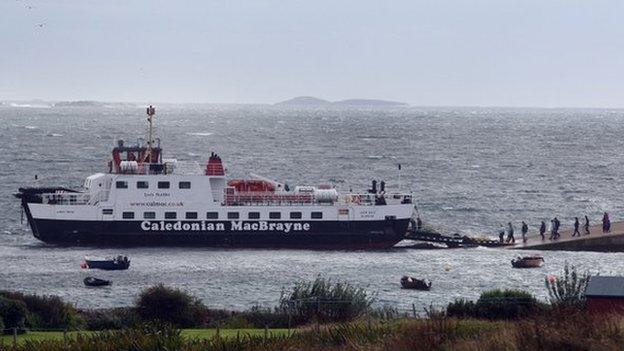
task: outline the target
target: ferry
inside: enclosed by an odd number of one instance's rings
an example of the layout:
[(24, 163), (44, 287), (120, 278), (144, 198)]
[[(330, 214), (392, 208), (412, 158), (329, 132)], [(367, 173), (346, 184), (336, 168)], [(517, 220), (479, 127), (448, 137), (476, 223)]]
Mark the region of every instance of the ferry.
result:
[(274, 180), (253, 174), (247, 179), (228, 179), (223, 161), (219, 155), (212, 152), (205, 165), (164, 158), (160, 140), (153, 136), (154, 107), (147, 107), (148, 130), (146, 139), (134, 145), (127, 145), (121, 139), (113, 149), (107, 171), (88, 176), (80, 189), (61, 187), (22, 187), (17, 194), (33, 235), (45, 243), (60, 245), (119, 246), (191, 246), (253, 248), (353, 249), (389, 249), (404, 238), (414, 210), (412, 194), (403, 192), (387, 192), (383, 182), (372, 181), (371, 189), (358, 193), (340, 193), (335, 187), (328, 185), (310, 186), (304, 185), (292, 187)]

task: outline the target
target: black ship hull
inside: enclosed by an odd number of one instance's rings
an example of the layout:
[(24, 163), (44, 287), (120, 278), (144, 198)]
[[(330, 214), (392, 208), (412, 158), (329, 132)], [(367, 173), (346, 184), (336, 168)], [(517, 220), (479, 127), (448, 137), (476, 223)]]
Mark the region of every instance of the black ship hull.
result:
[[(52, 220), (28, 218), (35, 237), (46, 243), (69, 246), (192, 246), (246, 248), (287, 248), (310, 249), (381, 249), (390, 248), (403, 239), (410, 219), (391, 219), (379, 221), (342, 221), (292, 222), (282, 223), (281, 227), (308, 228), (306, 231), (260, 230), (266, 227), (273, 229), (278, 226), (277, 222), (249, 221), (228, 222), (184, 221), (99, 221), (84, 221)], [(245, 228), (254, 228), (254, 230), (245, 230)]]

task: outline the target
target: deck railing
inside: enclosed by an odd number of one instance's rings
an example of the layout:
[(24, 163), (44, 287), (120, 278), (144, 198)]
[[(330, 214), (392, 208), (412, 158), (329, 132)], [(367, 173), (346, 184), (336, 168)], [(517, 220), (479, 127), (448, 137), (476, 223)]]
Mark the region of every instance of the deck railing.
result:
[(168, 174), (189, 175), (200, 175), (204, 174), (202, 167), (198, 162), (192, 161), (181, 161), (171, 162), (167, 161), (162, 163), (138, 163), (134, 165), (125, 165), (117, 170), (116, 173), (123, 174), (150, 175)]
[(371, 206), (383, 204), (400, 204), (412, 203), (412, 195), (404, 193), (387, 193), (382, 196), (368, 193), (360, 194), (351, 194), (339, 195), (336, 200), (318, 199), (312, 194), (290, 193), (283, 194), (268, 192), (241, 192), (229, 193), (225, 192), (223, 205), (230, 206), (248, 206), (252, 205), (261, 206), (290, 205), (333, 205), (337, 204), (342, 205), (354, 205)]

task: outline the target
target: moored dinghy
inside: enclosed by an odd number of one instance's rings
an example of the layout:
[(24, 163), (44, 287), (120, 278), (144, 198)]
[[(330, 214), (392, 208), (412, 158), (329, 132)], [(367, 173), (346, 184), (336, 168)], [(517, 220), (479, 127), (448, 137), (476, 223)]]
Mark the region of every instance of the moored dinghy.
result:
[(518, 257), (516, 259), (512, 259), (511, 263), (513, 268), (537, 268), (541, 267), (544, 262), (544, 258), (543, 257), (538, 255), (537, 255), (532, 256)]
[(412, 277), (406, 276), (401, 277), (401, 282), (402, 288), (407, 289), (421, 290), (426, 291), (430, 290), (432, 283), (430, 282), (427, 283), (425, 280), (417, 279)]
[(83, 281), (86, 286), (91, 286), (95, 287), (102, 286), (107, 286), (112, 284), (112, 282), (107, 280), (97, 278), (89, 276), (90, 277), (86, 277)]

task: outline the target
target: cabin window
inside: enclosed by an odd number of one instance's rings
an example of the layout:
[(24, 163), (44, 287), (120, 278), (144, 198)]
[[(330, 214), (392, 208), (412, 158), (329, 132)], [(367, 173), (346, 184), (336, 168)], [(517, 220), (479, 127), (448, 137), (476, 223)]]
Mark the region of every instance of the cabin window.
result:
[(156, 217), (156, 216), (155, 212), (144, 212), (143, 214), (143, 218), (146, 219), (155, 219)]
[(197, 219), (198, 217), (198, 213), (196, 212), (186, 212), (185, 217), (187, 219)]
[(270, 212), (269, 214), (269, 218), (272, 219), (280, 219), (281, 217), (281, 213), (279, 212)]
[(248, 215), (248, 219), (260, 219), (260, 213), (258, 212), (249, 212)]
[(103, 215), (112, 215), (113, 213), (113, 209), (103, 209), (102, 212)]
[(158, 184), (158, 188), (161, 189), (169, 189), (170, 187), (170, 183), (167, 181), (159, 181)]
[(177, 216), (176, 212), (165, 212), (165, 219), (176, 219), (177, 217)]
[(149, 187), (149, 183), (146, 181), (137, 181), (137, 189), (148, 189)]
[(302, 217), (302, 213), (300, 212), (290, 212), (290, 219), (301, 219)]
[(218, 219), (219, 217), (219, 213), (217, 212), (207, 212), (206, 214), (206, 218), (209, 219)]
[(239, 219), (239, 213), (237, 212), (228, 212), (227, 214), (227, 218), (230, 219)]
[(191, 182), (187, 181), (182, 181), (180, 182), (179, 183), (179, 189), (190, 189), (191, 187)]
[(321, 212), (311, 212), (311, 219), (322, 219), (323, 217), (323, 213)]
[(125, 219), (134, 219), (134, 212), (123, 212), (122, 214), (122, 218)]
[(126, 181), (116, 181), (116, 188), (121, 189), (127, 189), (128, 187), (128, 182)]

